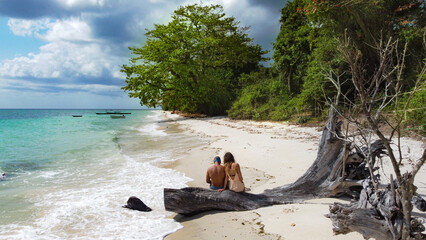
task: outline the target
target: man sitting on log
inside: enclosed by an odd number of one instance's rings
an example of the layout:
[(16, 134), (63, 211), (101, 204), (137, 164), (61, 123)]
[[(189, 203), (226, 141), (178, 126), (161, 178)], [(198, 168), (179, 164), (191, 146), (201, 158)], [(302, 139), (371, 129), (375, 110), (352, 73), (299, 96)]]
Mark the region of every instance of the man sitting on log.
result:
[(218, 190), (223, 188), (225, 186), (223, 186), (225, 178), (225, 169), (221, 164), (221, 160), (219, 156), (216, 156), (214, 159), (213, 164), (215, 164), (207, 169), (206, 178), (206, 182), (210, 184), (210, 189), (214, 190)]

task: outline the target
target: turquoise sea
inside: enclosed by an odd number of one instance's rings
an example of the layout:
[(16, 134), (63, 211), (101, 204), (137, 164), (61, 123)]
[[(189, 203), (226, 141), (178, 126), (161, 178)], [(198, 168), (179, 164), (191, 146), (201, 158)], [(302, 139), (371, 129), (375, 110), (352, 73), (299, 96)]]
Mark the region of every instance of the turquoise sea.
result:
[[(176, 156), (196, 141), (169, 126), (163, 119), (162, 110), (121, 110), (132, 113), (121, 119), (112, 119), (107, 115), (95, 115), (106, 110), (24, 110), (0, 109), (0, 239), (160, 239), (165, 235), (178, 229), (182, 226), (169, 217), (163, 206), (163, 188), (167, 187), (178, 188), (185, 187), (189, 179), (181, 173), (161, 166), (168, 162), (176, 160)], [(129, 210), (122, 207), (130, 196), (137, 196), (154, 210), (148, 213)], [(71, 117), (80, 113), (83, 117)]]

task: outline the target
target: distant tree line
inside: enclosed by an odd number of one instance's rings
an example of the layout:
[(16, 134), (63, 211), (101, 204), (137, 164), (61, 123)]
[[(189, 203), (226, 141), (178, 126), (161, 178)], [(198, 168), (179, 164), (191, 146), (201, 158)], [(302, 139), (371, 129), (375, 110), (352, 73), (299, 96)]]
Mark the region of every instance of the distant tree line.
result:
[[(174, 12), (171, 22), (166, 25), (155, 25), (154, 29), (146, 32), (147, 41), (141, 48), (130, 48), (135, 57), (131, 59), (130, 64), (122, 66), (122, 71), (127, 74), (126, 85), (123, 89), (129, 92), (130, 97), (140, 98), (142, 104), (152, 107), (159, 105), (165, 109), (210, 115), (226, 114), (234, 119), (279, 120), (297, 119), (303, 121), (309, 118), (323, 116), (330, 105), (326, 104), (338, 96), (343, 103), (355, 103), (360, 100), (352, 80), (353, 72), (347, 58), (349, 54), (363, 65), (362, 76), (373, 76), (381, 68), (380, 43), (390, 39), (397, 44), (396, 49), (400, 52), (393, 52), (394, 57), (389, 59), (403, 65), (398, 72), (389, 73), (391, 78), (403, 79), (392, 89), (397, 89), (400, 95), (393, 105), (403, 104), (408, 100), (408, 96), (415, 88), (416, 94), (410, 98), (406, 120), (419, 126), (424, 126), (426, 93), (424, 72), (421, 76), (426, 60), (426, 34), (425, 3), (420, 0), (295, 0), (287, 3), (281, 12), (281, 28), (274, 45), (273, 64), (269, 67), (262, 66), (265, 52), (246, 35), (247, 28), (241, 27), (234, 17), (226, 17), (220, 5), (202, 6), (196, 4), (181, 7)], [(330, 79), (340, 79), (338, 90)], [(419, 86), (414, 85), (419, 77), (422, 79)], [(403, 62), (397, 59), (404, 52)], [(390, 86), (383, 85), (380, 89), (385, 89)], [(350, 108), (350, 104), (341, 104)]]

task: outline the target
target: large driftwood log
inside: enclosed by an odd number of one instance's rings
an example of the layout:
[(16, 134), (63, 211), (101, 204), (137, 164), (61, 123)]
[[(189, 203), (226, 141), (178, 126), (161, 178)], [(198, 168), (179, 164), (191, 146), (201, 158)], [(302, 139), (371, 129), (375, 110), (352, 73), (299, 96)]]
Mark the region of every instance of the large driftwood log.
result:
[(238, 193), (227, 190), (220, 193), (212, 190), (200, 188), (193, 188), (171, 189), (166, 188), (164, 191), (164, 201), (166, 210), (171, 211), (185, 215), (191, 215), (206, 211), (214, 210), (237, 211), (250, 210), (272, 205), (277, 203), (272, 199), (262, 194)]
[(330, 213), (326, 216), (333, 220), (333, 230), (335, 234), (346, 234), (350, 232), (355, 231), (359, 232), (363, 235), (365, 239), (371, 238), (380, 239), (394, 239), (386, 223), (383, 219), (378, 216), (376, 210), (371, 208), (366, 209), (362, 209), (352, 206), (352, 207), (344, 205), (338, 203), (334, 203), (334, 205), (330, 206)]
[[(338, 196), (343, 194), (358, 195), (362, 187), (361, 181), (367, 177), (367, 169), (362, 165), (364, 153), (350, 153), (349, 145), (345, 146), (345, 142), (340, 135), (340, 127), (334, 110), (331, 109), (328, 121), (324, 128), (320, 142), (316, 160), (303, 176), (293, 183), (288, 185), (268, 190), (260, 194), (238, 193), (226, 190), (221, 193), (207, 189), (197, 188), (170, 189), (168, 188), (164, 189), (164, 203), (166, 210), (171, 211), (185, 215), (192, 215), (201, 212), (213, 210), (222, 210), (233, 211), (250, 210), (275, 204), (279, 204), (294, 203), (313, 198)], [(380, 153), (382, 149), (380, 142), (376, 142), (376, 155)]]
[[(358, 202), (347, 204), (334, 203), (330, 208), (330, 213), (325, 216), (332, 220), (334, 234), (345, 234), (354, 231), (361, 233), (365, 239), (373, 238), (378, 240), (397, 239), (401, 239), (402, 235), (402, 226), (404, 223), (403, 215), (400, 209), (401, 205), (400, 198), (392, 183), (387, 189), (375, 190), (372, 186), (371, 182), (365, 182)], [(410, 237), (414, 239), (426, 239), (426, 235), (422, 234), (425, 229), (420, 219), (412, 218), (410, 223), (411, 225)], [(418, 200), (420, 201), (421, 197)]]

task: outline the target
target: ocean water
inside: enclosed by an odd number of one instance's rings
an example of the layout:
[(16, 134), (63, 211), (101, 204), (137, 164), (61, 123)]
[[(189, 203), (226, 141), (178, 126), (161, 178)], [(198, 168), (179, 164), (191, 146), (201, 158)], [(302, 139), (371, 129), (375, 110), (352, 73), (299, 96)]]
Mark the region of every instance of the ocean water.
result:
[[(190, 179), (171, 169), (158, 167), (164, 163), (176, 160), (177, 153), (190, 144), (196, 144), (195, 139), (176, 133), (171, 133), (166, 124), (161, 122), (161, 110), (131, 110), (131, 114), (122, 119), (112, 119), (107, 115), (98, 115), (94, 113), (104, 110), (6, 110), (2, 109), (0, 115), (0, 239), (162, 239), (163, 236), (179, 229), (181, 225), (169, 217), (170, 213), (164, 210), (163, 199), (163, 187), (184, 188)], [(137, 196), (154, 210), (146, 213), (122, 208), (129, 196)], [(73, 118), (71, 114), (83, 114), (82, 118)]]

